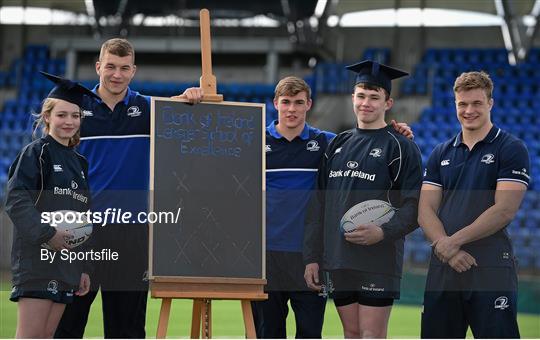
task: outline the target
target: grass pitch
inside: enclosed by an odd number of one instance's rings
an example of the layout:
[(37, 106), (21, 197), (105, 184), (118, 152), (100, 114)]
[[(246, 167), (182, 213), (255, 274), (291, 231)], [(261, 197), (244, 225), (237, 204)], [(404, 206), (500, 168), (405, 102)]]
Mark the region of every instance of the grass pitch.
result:
[[(244, 338), (244, 331), (240, 301), (212, 301), (212, 331), (214, 337), (223, 338)], [(420, 334), (420, 324), (421, 306), (397, 305), (392, 310), (389, 327), (389, 338), (418, 338)], [(167, 336), (172, 337), (188, 338), (190, 333), (192, 300), (173, 300)], [(9, 301), (9, 291), (0, 291), (0, 338), (13, 338), (15, 334), (16, 322), (16, 304)], [(333, 303), (330, 300), (327, 306), (323, 330), (323, 338), (342, 338), (343, 334), (340, 321)], [(526, 314), (519, 314), (518, 319), (522, 338), (540, 338), (540, 315)], [(93, 304), (85, 335), (90, 338), (103, 338), (101, 312), (101, 299), (99, 295)], [(161, 300), (149, 299), (147, 311), (147, 320), (146, 325), (147, 337), (155, 338)], [(295, 334), (294, 317), (291, 310), (287, 322), (288, 337), (293, 338)]]

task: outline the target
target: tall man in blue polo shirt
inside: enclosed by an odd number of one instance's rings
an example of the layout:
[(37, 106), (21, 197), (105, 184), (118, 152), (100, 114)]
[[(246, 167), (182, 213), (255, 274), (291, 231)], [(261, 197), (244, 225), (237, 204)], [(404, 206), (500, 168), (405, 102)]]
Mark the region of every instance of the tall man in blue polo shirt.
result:
[(429, 158), (424, 177), (419, 205), (419, 223), (432, 244), (433, 250), (429, 268), (424, 299), (421, 337), (426, 338), (464, 338), (469, 325), (475, 338), (519, 338), (517, 319), (517, 278), (515, 261), (512, 247), (506, 228), (516, 214), (529, 182), (529, 157), (526, 147), (522, 141), (493, 125), (491, 121), (492, 96), (493, 84), (488, 74), (481, 72), (468, 72), (460, 75), (455, 81), (454, 88), (457, 117), (461, 125), (461, 132), (454, 138), (437, 146)]
[[(104, 212), (108, 210), (131, 212), (133, 216), (148, 210), (150, 115), (150, 97), (142, 95), (128, 87), (136, 72), (135, 53), (132, 44), (124, 39), (110, 39), (102, 45), (96, 69), (100, 82), (93, 90), (102, 100), (89, 100), (82, 105), (84, 121), (81, 127), (81, 143), (78, 151), (89, 160), (89, 183), (93, 195), (92, 210)], [(99, 288), (101, 289), (104, 329), (104, 337), (109, 338), (144, 338), (148, 284), (146, 280), (146, 273), (148, 262), (148, 231), (146, 223), (116, 224), (109, 222), (106, 226), (94, 228), (93, 239), (96, 250), (108, 248), (119, 253), (119, 261), (93, 263), (96, 272), (93, 276), (91, 292), (83, 297), (79, 297), (66, 309), (54, 337), (69, 338), (83, 338), (89, 310)], [(190, 88), (183, 93), (190, 102), (199, 102), (202, 96), (202, 89)]]

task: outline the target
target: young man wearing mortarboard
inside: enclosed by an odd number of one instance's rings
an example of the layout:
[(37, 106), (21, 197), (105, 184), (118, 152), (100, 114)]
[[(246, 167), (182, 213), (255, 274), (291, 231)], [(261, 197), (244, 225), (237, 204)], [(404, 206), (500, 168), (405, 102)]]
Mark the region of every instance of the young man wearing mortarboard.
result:
[[(24, 147), (9, 169), (6, 205), (6, 211), (15, 226), (12, 247), (12, 279), (13, 287), (10, 300), (18, 303), (17, 338), (51, 338), (67, 304), (73, 303), (74, 295), (82, 296), (88, 293), (90, 286), (89, 268), (84, 261), (65, 261), (56, 255), (69, 249), (68, 239), (72, 234), (68, 231), (57, 229), (42, 220), (41, 213), (62, 210), (85, 212), (89, 209), (90, 203), (87, 180), (88, 174), (88, 163), (84, 157), (74, 151), (74, 147), (79, 144), (79, 130), (81, 123), (81, 105), (85, 96), (98, 98), (95, 94), (78, 83), (42, 72), (45, 77), (54, 82), (55, 86), (44, 101), (35, 127), (43, 126), (43, 136)], [(45, 248), (52, 249), (47, 254), (47, 259), (42, 258)], [(73, 194), (66, 195), (57, 193), (68, 191)]]
[[(311, 289), (321, 289), (318, 278), (319, 265), (329, 272), (335, 291), (334, 300), (347, 338), (369, 338), (386, 337), (389, 318), (394, 299), (399, 299), (403, 257), (404, 236), (416, 228), (417, 206), (422, 177), (420, 152), (416, 144), (396, 132), (385, 121), (385, 112), (392, 107), (391, 80), (404, 76), (408, 73), (371, 61), (365, 61), (346, 67), (357, 74), (352, 101), (357, 120), (357, 127), (339, 134), (330, 144), (326, 151), (319, 168), (317, 183), (317, 192), (313, 197), (307, 219), (303, 251), (306, 282)], [(397, 211), (389, 221), (380, 226), (370, 225), (359, 225), (352, 232), (344, 233), (340, 230), (340, 220), (349, 209), (359, 203), (376, 198), (390, 203)]]

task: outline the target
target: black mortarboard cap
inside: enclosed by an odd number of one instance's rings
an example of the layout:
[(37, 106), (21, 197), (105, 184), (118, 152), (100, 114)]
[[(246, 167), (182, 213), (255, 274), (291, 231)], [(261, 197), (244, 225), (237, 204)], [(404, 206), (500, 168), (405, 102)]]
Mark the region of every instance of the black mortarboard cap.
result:
[(50, 80), (55, 83), (55, 87), (51, 90), (47, 97), (52, 98), (61, 99), (77, 105), (81, 106), (85, 95), (91, 97), (100, 98), (99, 96), (79, 83), (57, 76), (41, 71), (40, 72), (41, 74)]
[(346, 66), (347, 69), (357, 73), (355, 84), (364, 83), (374, 85), (383, 88), (389, 93), (391, 93), (391, 80), (394, 79), (409, 75), (407, 72), (382, 64), (370, 60), (366, 60), (352, 65)]

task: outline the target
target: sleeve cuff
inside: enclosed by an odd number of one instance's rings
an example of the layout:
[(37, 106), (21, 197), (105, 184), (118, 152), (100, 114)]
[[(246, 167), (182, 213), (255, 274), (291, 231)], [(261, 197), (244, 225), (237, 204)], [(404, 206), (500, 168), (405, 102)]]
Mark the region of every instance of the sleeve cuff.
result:
[(441, 184), (431, 181), (424, 180), (422, 183), (424, 184), (428, 184), (440, 187), (442, 187), (442, 184)]
[(499, 178), (498, 177), (497, 182), (505, 181), (516, 182), (521, 183), (528, 187), (529, 183), (523, 180), (511, 178)]
[(40, 244), (42, 244), (48, 242), (56, 233), (56, 229), (48, 225), (47, 226), (47, 231), (39, 238), (37, 243)]
[(304, 265), (307, 265), (311, 263), (316, 263), (320, 264), (321, 263), (321, 259), (320, 258), (312, 257), (304, 257), (303, 259)]

